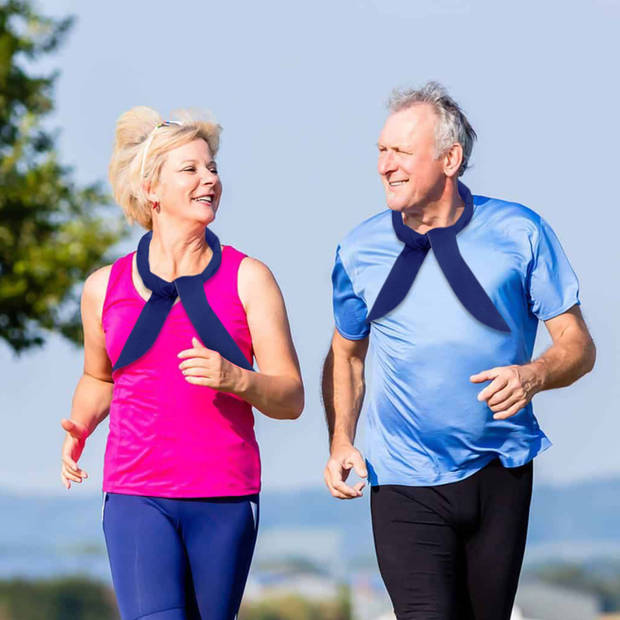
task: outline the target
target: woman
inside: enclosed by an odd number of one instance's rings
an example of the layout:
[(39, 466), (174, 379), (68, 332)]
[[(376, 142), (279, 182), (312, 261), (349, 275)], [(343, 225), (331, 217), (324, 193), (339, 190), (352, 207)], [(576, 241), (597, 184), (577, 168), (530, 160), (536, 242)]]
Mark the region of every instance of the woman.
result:
[[(181, 121), (165, 121), (149, 108), (136, 107), (119, 117), (115, 147), (110, 166), (110, 178), (116, 199), (128, 217), (148, 230), (136, 251), (93, 273), (85, 282), (82, 303), (85, 350), (84, 372), (75, 391), (70, 419), (60, 422), (67, 433), (63, 444), (61, 478), (67, 489), (88, 477), (78, 464), (86, 439), (110, 412), (110, 430), (105, 453), (103, 526), (119, 608), (124, 619), (178, 620), (191, 618), (230, 619), (236, 615), (246, 581), (256, 538), (260, 461), (253, 429), (252, 406), (271, 418), (296, 419), (303, 409), (303, 387), (282, 296), (268, 267), (229, 246), (222, 246), (208, 227), (216, 216), (222, 189), (214, 159), (219, 143), (219, 125), (186, 117)], [(260, 371), (252, 371), (253, 354)]]

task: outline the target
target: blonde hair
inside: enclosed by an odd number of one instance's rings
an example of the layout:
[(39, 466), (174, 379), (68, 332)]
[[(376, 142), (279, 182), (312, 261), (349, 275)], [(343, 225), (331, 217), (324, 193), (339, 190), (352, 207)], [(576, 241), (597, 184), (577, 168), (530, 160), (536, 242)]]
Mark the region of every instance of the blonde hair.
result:
[(145, 106), (137, 106), (122, 114), (116, 122), (115, 143), (109, 166), (109, 177), (115, 199), (122, 208), (129, 223), (136, 222), (148, 230), (152, 229), (152, 211), (144, 186), (157, 184), (167, 153), (171, 150), (199, 138), (206, 140), (213, 158), (217, 153), (221, 128), (215, 121), (188, 110), (183, 110), (175, 113), (177, 121), (171, 124), (165, 122), (155, 110)]

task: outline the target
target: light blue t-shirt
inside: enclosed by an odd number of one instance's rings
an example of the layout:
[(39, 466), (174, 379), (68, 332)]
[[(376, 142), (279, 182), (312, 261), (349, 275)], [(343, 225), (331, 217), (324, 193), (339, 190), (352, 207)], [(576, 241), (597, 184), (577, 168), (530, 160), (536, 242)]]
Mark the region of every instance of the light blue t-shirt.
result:
[(474, 473), (498, 456), (505, 467), (522, 466), (551, 444), (536, 422), (531, 403), (507, 420), (494, 420), (486, 402), (477, 401), (477, 395), (487, 384), (472, 384), (468, 377), (489, 368), (530, 362), (539, 320), (547, 320), (578, 304), (578, 281), (554, 232), (540, 216), (522, 205), (475, 195), (472, 220), (457, 236), (458, 247), (464, 259), (512, 331), (506, 334), (478, 322), (460, 303), (438, 265), (433, 252), (429, 251), (407, 296), (393, 311), (368, 325), (365, 319), (404, 244), (395, 235), (389, 209), (378, 214), (351, 231), (338, 247), (333, 275), (335, 324), (341, 336), (355, 341), (371, 335), (366, 371), (370, 384), (367, 396), (367, 439), (366, 454), (370, 483), (424, 486), (455, 482)]

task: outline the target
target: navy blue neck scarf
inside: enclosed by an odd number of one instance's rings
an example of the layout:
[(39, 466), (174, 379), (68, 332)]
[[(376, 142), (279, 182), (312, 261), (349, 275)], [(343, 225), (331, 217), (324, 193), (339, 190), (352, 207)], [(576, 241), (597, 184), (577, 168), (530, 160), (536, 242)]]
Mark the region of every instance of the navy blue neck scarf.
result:
[(392, 211), (392, 222), (396, 235), (405, 245), (389, 273), (367, 318), (368, 322), (378, 319), (392, 310), (404, 299), (411, 287), (426, 255), (431, 247), (442, 271), (457, 297), (470, 314), (486, 325), (500, 331), (510, 332), (510, 329), (462, 257), (457, 244), (456, 236), (471, 220), (473, 213), (473, 198), (467, 187), (459, 182), (459, 193), (465, 204), (464, 211), (456, 223), (449, 227), (433, 228), (425, 234), (420, 234), (404, 224), (401, 212)]
[(189, 319), (205, 347), (217, 351), (227, 360), (245, 369), (252, 370), (252, 366), (210, 306), (204, 293), (204, 282), (216, 273), (221, 264), (222, 252), (218, 237), (209, 230), (205, 228), (205, 238), (213, 253), (212, 258), (202, 273), (191, 276), (182, 276), (171, 282), (164, 280), (151, 272), (149, 264), (149, 247), (153, 232), (146, 233), (140, 240), (136, 254), (138, 271), (145, 286), (153, 292), (142, 310), (125, 344), (113, 370), (126, 366), (141, 357), (150, 349), (157, 338), (178, 295)]

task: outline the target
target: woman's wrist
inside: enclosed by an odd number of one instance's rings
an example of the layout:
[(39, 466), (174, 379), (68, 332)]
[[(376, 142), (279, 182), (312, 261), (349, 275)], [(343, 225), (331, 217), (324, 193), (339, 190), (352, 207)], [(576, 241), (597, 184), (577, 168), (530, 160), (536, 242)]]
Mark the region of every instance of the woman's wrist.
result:
[(250, 391), (252, 379), (255, 374), (253, 371), (249, 371), (235, 365), (231, 365), (233, 377), (232, 384), (232, 388), (230, 392), (244, 399)]

